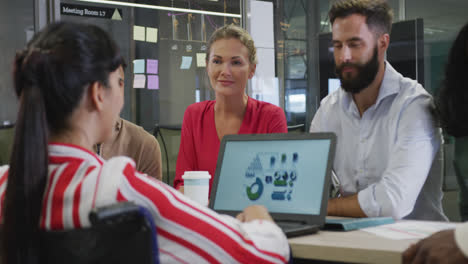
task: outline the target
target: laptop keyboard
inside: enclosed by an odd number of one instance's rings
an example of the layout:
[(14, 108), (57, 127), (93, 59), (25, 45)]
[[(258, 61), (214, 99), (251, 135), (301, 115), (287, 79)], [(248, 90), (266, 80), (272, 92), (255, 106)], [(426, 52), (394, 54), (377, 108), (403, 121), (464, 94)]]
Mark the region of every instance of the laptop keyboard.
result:
[(302, 226), (301, 223), (295, 222), (276, 222), (278, 226), (284, 230), (285, 229), (296, 228)]

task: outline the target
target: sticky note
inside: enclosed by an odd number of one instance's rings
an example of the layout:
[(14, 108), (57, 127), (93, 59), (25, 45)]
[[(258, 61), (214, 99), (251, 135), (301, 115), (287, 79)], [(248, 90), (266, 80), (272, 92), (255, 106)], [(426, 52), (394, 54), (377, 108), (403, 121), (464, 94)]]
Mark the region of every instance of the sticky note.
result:
[(134, 32), (133, 36), (135, 41), (145, 41), (145, 27), (139, 26), (134, 26), (133, 30)]
[(197, 67), (206, 67), (206, 54), (204, 53), (198, 53), (196, 54), (197, 58)]
[(158, 60), (148, 59), (146, 61), (147, 66), (146, 73), (151, 74), (158, 74)]
[(157, 75), (148, 75), (148, 89), (157, 90), (159, 90), (159, 76)]
[(145, 88), (146, 80), (146, 76), (143, 74), (135, 74), (134, 77), (133, 84), (133, 88)]
[(190, 56), (182, 56), (182, 61), (180, 67), (180, 69), (189, 69), (191, 66), (192, 61), (192, 57)]
[(157, 28), (147, 27), (146, 30), (146, 41), (148, 42), (157, 43), (158, 39), (157, 33), (158, 35), (158, 30)]
[(133, 73), (145, 73), (145, 60), (143, 59), (138, 59), (133, 61)]

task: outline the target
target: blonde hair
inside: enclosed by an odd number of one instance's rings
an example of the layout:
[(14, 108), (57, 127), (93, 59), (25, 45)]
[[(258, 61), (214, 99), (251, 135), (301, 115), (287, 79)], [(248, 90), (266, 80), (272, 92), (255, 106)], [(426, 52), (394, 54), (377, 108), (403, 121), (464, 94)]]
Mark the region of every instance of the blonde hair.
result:
[(218, 40), (223, 39), (231, 39), (231, 38), (239, 40), (248, 50), (248, 56), (250, 64), (257, 64), (258, 62), (256, 52), (256, 48), (254, 42), (252, 38), (248, 32), (242, 28), (234, 25), (226, 25), (222, 27), (217, 29), (211, 36), (207, 44), (206, 60), (209, 60), (210, 53), (212, 44)]

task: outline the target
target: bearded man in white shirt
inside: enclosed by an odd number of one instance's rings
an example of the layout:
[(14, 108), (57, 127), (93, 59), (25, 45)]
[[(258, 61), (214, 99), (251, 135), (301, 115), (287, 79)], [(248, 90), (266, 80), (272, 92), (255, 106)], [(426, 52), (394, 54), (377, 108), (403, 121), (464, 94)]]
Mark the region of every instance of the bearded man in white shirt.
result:
[(310, 127), (311, 132), (331, 131), (337, 135), (337, 149), (334, 164), (334, 169), (341, 183), (342, 197), (331, 199), (328, 204), (328, 215), (358, 217), (390, 216), (397, 219), (447, 220), (442, 210), (441, 175), (429, 174), (433, 160), (440, 146), (440, 133), (434, 126), (434, 122), (430, 112), (432, 98), (420, 84), (399, 74), (385, 59), (385, 54), (389, 44), (393, 13), (385, 0), (346, 0), (335, 2), (329, 12), (332, 29), (332, 38), (336, 68), (336, 72), (341, 81), (341, 88), (323, 99)]

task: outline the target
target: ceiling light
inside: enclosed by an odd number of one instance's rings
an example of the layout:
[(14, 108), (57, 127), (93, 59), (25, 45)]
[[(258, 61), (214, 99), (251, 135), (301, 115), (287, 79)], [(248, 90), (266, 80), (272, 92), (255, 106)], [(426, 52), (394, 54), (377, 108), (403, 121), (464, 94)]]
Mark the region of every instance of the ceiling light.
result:
[(181, 8), (178, 8), (162, 6), (144, 4), (130, 3), (117, 1), (103, 0), (78, 0), (76, 1), (85, 2), (90, 2), (94, 3), (114, 5), (123, 6), (143, 8), (150, 9), (162, 10), (175, 12), (190, 13), (209, 15), (218, 16), (228, 17), (241, 18), (241, 14), (224, 13), (220, 12), (216, 12), (201, 10)]

